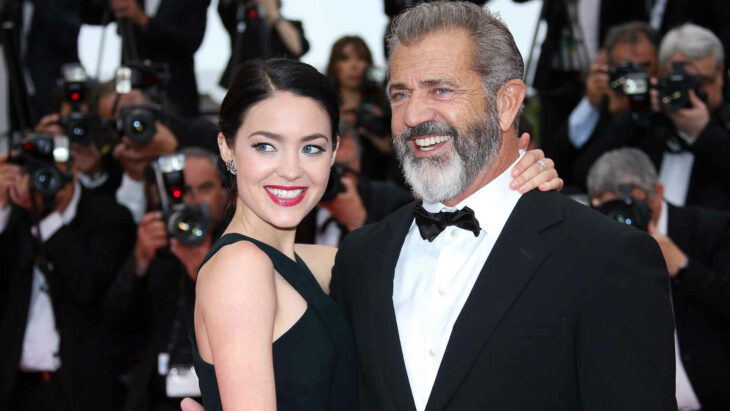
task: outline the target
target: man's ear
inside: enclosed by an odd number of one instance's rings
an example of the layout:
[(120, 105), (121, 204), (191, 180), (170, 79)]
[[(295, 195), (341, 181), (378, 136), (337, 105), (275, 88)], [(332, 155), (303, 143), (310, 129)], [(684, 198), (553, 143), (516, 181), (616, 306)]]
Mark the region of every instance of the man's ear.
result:
[(220, 155), (224, 162), (226, 162), (234, 158), (232, 149), (228, 145), (224, 135), (220, 131), (217, 137), (217, 141)]
[(496, 100), (499, 119), (499, 124), (501, 132), (506, 132), (513, 127), (515, 119), (519, 114), (526, 94), (526, 87), (523, 81), (518, 79), (513, 79), (504, 84), (499, 90), (497, 94)]

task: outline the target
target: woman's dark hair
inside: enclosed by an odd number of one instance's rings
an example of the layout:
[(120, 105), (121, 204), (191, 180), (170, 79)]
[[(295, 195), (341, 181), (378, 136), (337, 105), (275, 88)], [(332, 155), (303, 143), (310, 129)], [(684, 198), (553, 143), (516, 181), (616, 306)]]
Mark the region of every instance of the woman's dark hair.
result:
[(373, 61), (371, 52), (365, 41), (360, 36), (344, 36), (337, 40), (332, 47), (329, 60), (326, 71), (326, 76), (334, 85), (338, 92), (340, 87), (339, 80), (337, 77), (336, 64), (346, 58), (344, 50), (347, 45), (352, 45), (356, 54), (361, 58), (365, 60), (368, 64), (372, 65)]
[[(339, 112), (338, 95), (329, 80), (322, 74), (310, 65), (291, 59), (276, 58), (268, 60), (249, 60), (242, 64), (233, 78), (227, 93), (223, 100), (220, 111), (219, 127), (229, 147), (233, 147), (237, 132), (241, 125), (248, 110), (259, 102), (271, 97), (278, 92), (288, 92), (296, 95), (313, 99), (327, 112), (330, 121), (332, 137), (332, 147), (336, 148), (338, 136)], [(219, 169), (224, 175), (223, 182), (224, 186), (231, 189), (232, 195), (229, 199), (229, 205), (235, 205), (235, 195), (236, 191), (235, 180), (225, 169), (223, 162), (219, 160)]]
[(336, 91), (326, 77), (310, 65), (294, 60), (277, 58), (268, 60), (250, 60), (242, 64), (234, 77), (221, 105), (219, 127), (229, 146), (233, 147), (236, 134), (241, 125), (248, 110), (257, 103), (271, 97), (277, 92), (288, 92), (299, 96), (311, 98), (321, 105), (328, 114), (331, 126), (333, 149), (337, 143), (337, 130), (339, 119), (338, 99)]

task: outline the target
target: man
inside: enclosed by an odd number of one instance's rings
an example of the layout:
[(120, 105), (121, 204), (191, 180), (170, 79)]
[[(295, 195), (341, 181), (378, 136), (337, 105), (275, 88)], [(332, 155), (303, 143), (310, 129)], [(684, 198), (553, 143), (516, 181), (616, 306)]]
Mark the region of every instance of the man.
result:
[(575, 159), (580, 156), (584, 148), (596, 140), (606, 126), (615, 118), (628, 112), (631, 108), (629, 97), (609, 87), (609, 66), (615, 67), (624, 62), (639, 64), (650, 76), (658, 76), (659, 70), (656, 54), (657, 33), (648, 25), (641, 22), (630, 22), (611, 28), (607, 35), (605, 47), (591, 66), (585, 82), (585, 95), (571, 113), (567, 121), (556, 134), (556, 146), (553, 155), (560, 175), (564, 176), (568, 185), (582, 190), (585, 186), (585, 175), (573, 175), (573, 167)]
[(656, 170), (647, 155), (635, 148), (623, 148), (604, 153), (593, 166), (588, 176), (589, 193), (595, 207), (621, 197), (621, 186), (625, 184), (633, 202), (646, 204), (651, 211), (648, 231), (658, 242), (662, 250), (671, 280), (671, 291), (676, 324), (675, 338), (676, 350), (676, 394), (679, 410), (723, 410), (730, 404), (730, 353), (722, 338), (730, 317), (730, 215), (706, 209), (674, 206), (663, 199), (664, 187), (658, 180)]
[[(525, 95), (522, 59), (506, 26), (488, 12), (467, 2), (421, 3), (395, 19), (391, 41), (390, 90), (394, 144), (408, 181), (424, 202), (402, 208), (378, 223), (349, 233), (337, 256), (330, 290), (351, 322), (357, 347), (360, 373), (359, 394), (360, 409), (397, 410), (549, 409), (554, 410), (605, 409), (676, 410), (674, 395), (673, 326), (664, 263), (656, 243), (645, 234), (610, 221), (556, 193), (530, 192), (522, 195), (509, 189), (510, 168), (519, 158), (515, 123)], [(454, 214), (430, 214), (445, 210)]]
[(652, 113), (645, 124), (626, 114), (614, 120), (597, 140), (586, 148), (582, 155), (576, 162), (576, 175), (586, 173), (595, 160), (604, 152), (624, 146), (636, 147), (647, 153), (659, 171), (659, 179), (665, 187), (664, 195), (671, 203), (682, 206), (698, 206), (728, 211), (730, 207), (730, 164), (725, 160), (730, 154), (730, 105), (723, 99), (724, 73), (724, 52), (721, 42), (710, 30), (691, 24), (686, 24), (670, 31), (663, 39), (659, 49), (659, 64), (667, 72), (671, 72), (674, 63), (682, 63), (686, 72), (697, 77), (700, 84), (696, 91), (688, 92), (689, 106), (675, 110), (660, 108), (657, 90), (652, 90)]
[[(581, 83), (584, 75), (602, 47), (611, 27), (634, 20), (645, 20), (647, 16), (645, 2), (629, 0), (543, 0), (540, 19), (547, 23), (547, 29), (536, 66), (533, 86), (537, 90), (540, 103), (540, 142), (549, 157), (553, 157), (556, 150), (555, 134), (579, 101), (583, 92)], [(513, 0), (519, 4), (530, 0)]]
[(64, 175), (63, 183), (56, 194), (43, 196), (35, 189), (29, 174), (24, 174), (20, 166), (8, 163), (6, 155), (0, 159), (0, 255), (3, 265), (0, 276), (0, 347), (4, 357), (0, 371), (0, 409), (17, 410), (93, 410), (111, 408), (110, 395), (109, 334), (102, 321), (100, 307), (105, 293), (133, 243), (134, 227), (128, 211), (105, 197), (90, 195), (82, 190), (77, 178), (76, 168), (70, 163), (56, 163), (55, 167)]
[[(168, 386), (167, 381), (173, 379), (167, 375), (174, 366), (192, 365), (191, 345), (187, 332), (192, 329), (193, 311), (195, 299), (195, 283), (199, 266), (213, 243), (225, 226), (224, 217), (226, 196), (216, 164), (218, 156), (199, 148), (190, 147), (182, 151), (185, 156), (184, 180), (185, 186), (183, 201), (188, 205), (199, 207), (206, 203), (210, 217), (206, 239), (198, 246), (188, 246), (169, 236), (165, 223), (159, 211), (148, 212), (143, 218), (137, 230), (137, 240), (133, 251), (119, 272), (105, 299), (105, 316), (118, 330), (128, 324), (128, 329), (119, 331), (143, 333), (146, 342), (141, 359), (132, 372), (124, 410), (154, 409), (159, 410), (178, 409), (179, 397), (192, 394), (175, 390), (183, 385)], [(157, 366), (161, 358), (168, 358), (166, 369), (161, 371)], [(197, 389), (197, 378), (194, 385)]]

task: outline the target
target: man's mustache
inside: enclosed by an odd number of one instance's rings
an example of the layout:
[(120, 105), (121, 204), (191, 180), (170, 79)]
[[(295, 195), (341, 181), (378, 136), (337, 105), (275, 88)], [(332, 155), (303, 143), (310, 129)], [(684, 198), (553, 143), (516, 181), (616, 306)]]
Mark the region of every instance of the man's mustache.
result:
[(417, 137), (437, 135), (452, 135), (455, 139), (458, 137), (458, 133), (454, 127), (446, 123), (438, 123), (433, 121), (429, 121), (418, 124), (414, 127), (405, 126), (400, 136), (400, 138), (405, 140)]

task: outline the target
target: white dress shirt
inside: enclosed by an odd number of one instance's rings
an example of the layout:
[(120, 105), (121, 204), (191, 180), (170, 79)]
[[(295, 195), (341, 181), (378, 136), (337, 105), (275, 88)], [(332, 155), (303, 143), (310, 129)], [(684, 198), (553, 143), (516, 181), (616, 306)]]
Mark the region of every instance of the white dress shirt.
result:
[(583, 97), (580, 101), (578, 105), (574, 108), (569, 117), (569, 123), (568, 134), (569, 140), (574, 147), (581, 148), (588, 141), (600, 119), (600, 110), (591, 105), (587, 97)]
[[(679, 411), (700, 410), (701, 406), (699, 401), (694, 391), (691, 383), (681, 360), (681, 355), (676, 328), (674, 332), (675, 352), (675, 370), (676, 390), (675, 392)], [(657, 222), (657, 229), (661, 234), (668, 235), (668, 209), (666, 201), (663, 200), (659, 218)]]
[(146, 210), (147, 204), (146, 205), (145, 186), (144, 181), (137, 181), (128, 176), (125, 172), (122, 177), (121, 183), (115, 194), (115, 197), (118, 203), (126, 207), (130, 212), (135, 223), (138, 225)]
[[(33, 268), (33, 276), (28, 315), (23, 341), (23, 345), (19, 368), (24, 371), (55, 371), (60, 368), (61, 362), (59, 357), (60, 337), (56, 326), (53, 308), (48, 289), (46, 278), (36, 264)], [(63, 226), (69, 224), (75, 217), (81, 193), (80, 184), (76, 183), (74, 187), (74, 193), (68, 205), (63, 213), (53, 212), (40, 221), (37, 227), (33, 227), (32, 233), (44, 243)], [(5, 230), (11, 210), (8, 204), (0, 213), (0, 234)]]
[[(666, 151), (665, 150), (659, 172), (659, 180), (664, 187), (664, 198), (670, 203), (679, 206), (685, 205), (695, 158), (693, 153), (689, 151), (685, 151), (677, 153)], [(679, 137), (683, 139), (688, 145), (692, 145), (696, 139), (686, 135), (682, 132), (678, 132)]]
[(478, 238), (472, 232), (452, 226), (446, 228), (432, 243), (421, 237), (417, 225), (413, 222), (405, 239), (395, 270), (393, 285), (393, 301), (404, 360), (417, 411), (424, 411), (454, 325), (499, 235), (521, 194), (509, 188), (512, 164), (509, 168), (488, 184), (454, 207), (448, 207), (441, 203), (431, 204), (424, 202), (423, 206), (428, 212), (453, 211), (467, 206), (473, 210), (481, 228)]

